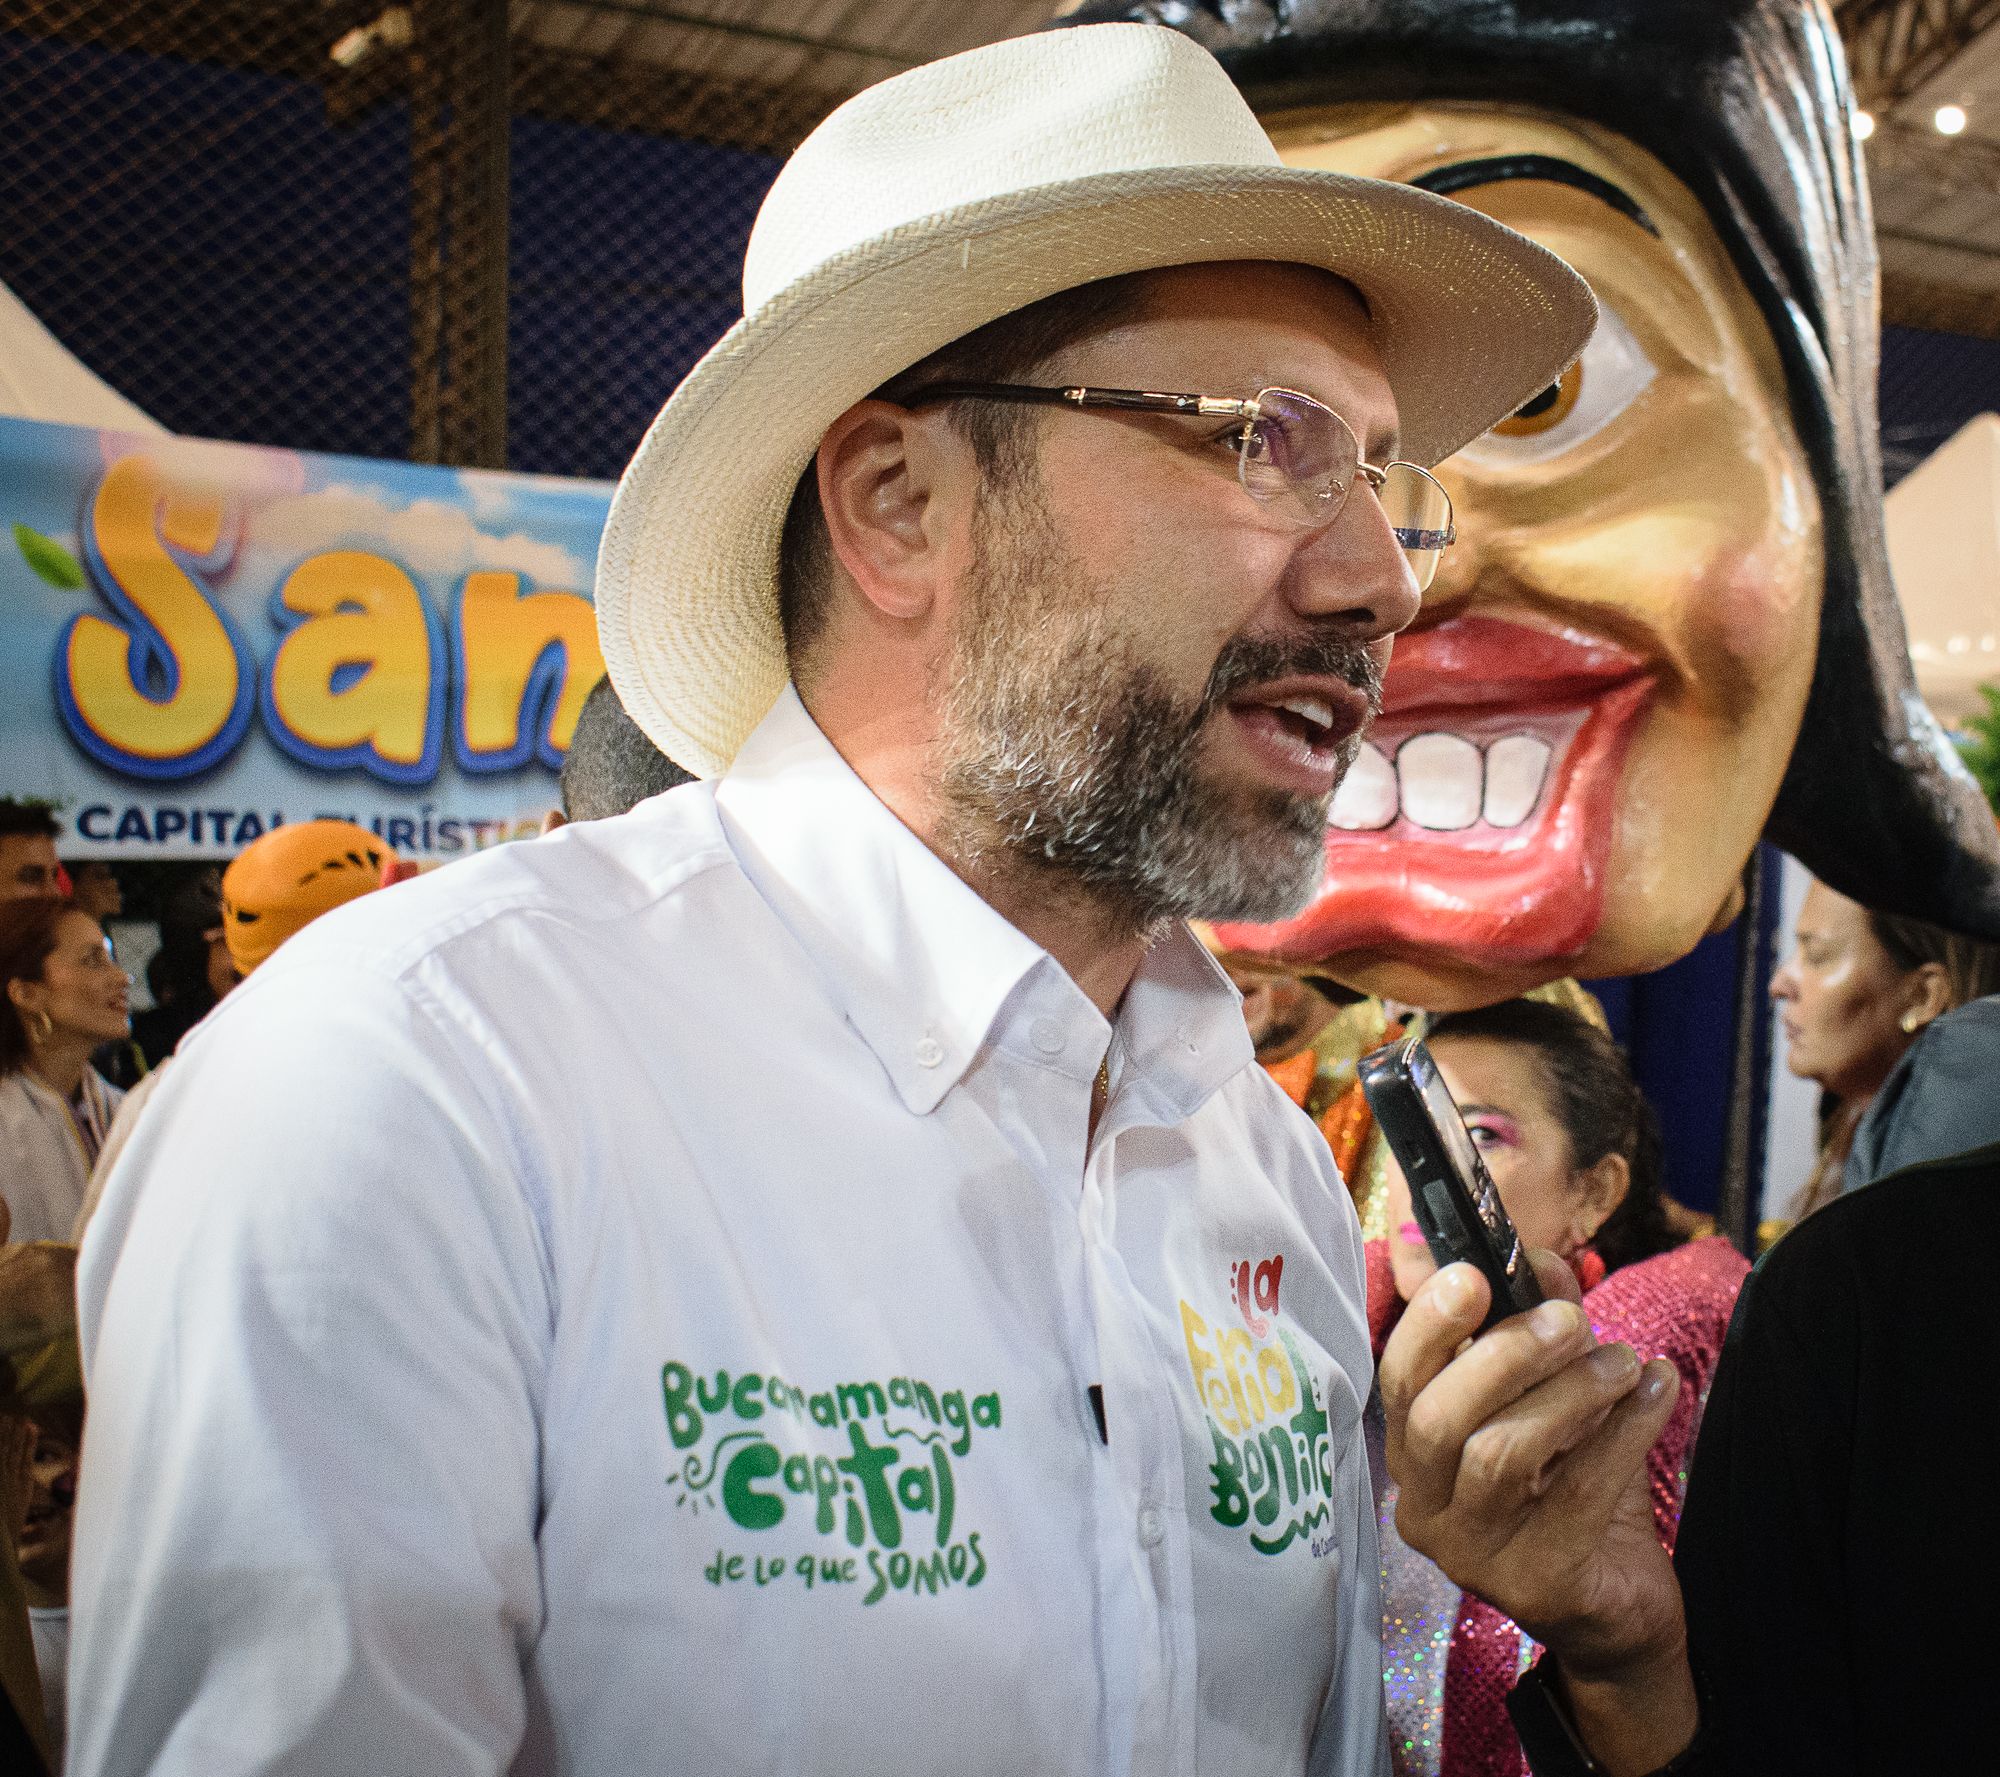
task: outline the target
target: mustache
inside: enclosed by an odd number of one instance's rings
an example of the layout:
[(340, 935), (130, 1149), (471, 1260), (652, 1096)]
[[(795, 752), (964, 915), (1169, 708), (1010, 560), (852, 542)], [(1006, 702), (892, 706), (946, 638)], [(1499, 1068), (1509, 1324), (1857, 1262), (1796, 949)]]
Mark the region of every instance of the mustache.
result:
[(1336, 635), (1311, 635), (1301, 637), (1241, 636), (1232, 639), (1217, 657), (1198, 714), (1202, 721), (1243, 688), (1293, 676), (1335, 677), (1363, 693), (1368, 699), (1371, 717), (1381, 714), (1383, 695), (1382, 668), (1367, 646)]

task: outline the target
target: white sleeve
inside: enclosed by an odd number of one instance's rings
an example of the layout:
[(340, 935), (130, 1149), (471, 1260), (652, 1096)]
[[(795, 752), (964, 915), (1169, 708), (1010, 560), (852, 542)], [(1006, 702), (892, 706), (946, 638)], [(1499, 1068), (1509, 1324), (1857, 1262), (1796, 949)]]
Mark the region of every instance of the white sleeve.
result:
[(1308, 1760), (1309, 1777), (1390, 1777), (1391, 1759), (1382, 1672), (1382, 1616), (1379, 1545), (1368, 1456), (1362, 1428), (1357, 1424), (1340, 1458), (1339, 1545), (1343, 1570), (1339, 1575), (1338, 1641), (1332, 1675)]
[(523, 1662), (541, 1623), (537, 1554), (541, 1393), (553, 1315), (544, 1236), (525, 1168), (438, 1016), (402, 984), (314, 961), (241, 988), (176, 1060), (116, 1169), (84, 1246), (78, 1282), (90, 1406), (73, 1560), (69, 1770), (75, 1777), (502, 1773), (524, 1732)]

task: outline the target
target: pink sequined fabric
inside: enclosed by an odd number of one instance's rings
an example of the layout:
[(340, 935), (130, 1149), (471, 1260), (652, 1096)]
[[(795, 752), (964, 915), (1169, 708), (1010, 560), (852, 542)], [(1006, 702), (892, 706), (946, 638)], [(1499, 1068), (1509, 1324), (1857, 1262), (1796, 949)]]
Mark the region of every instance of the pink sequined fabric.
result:
[[(1479, 1600), (1463, 1596), (1432, 1564), (1402, 1543), (1394, 1526), (1395, 1490), (1381, 1465), (1379, 1401), (1371, 1401), (1368, 1421), (1382, 1551), (1385, 1692), (1398, 1777), (1525, 1777), (1526, 1768), (1503, 1699), (1537, 1651), (1512, 1621)], [(1672, 1550), (1685, 1494), (1687, 1468), (1716, 1362), (1748, 1263), (1722, 1238), (1700, 1240), (1613, 1273), (1583, 1298), (1599, 1339), (1626, 1342), (1644, 1359), (1665, 1355), (1680, 1372), (1683, 1385), (1672, 1416), (1647, 1461), (1655, 1520), (1664, 1546)], [(1397, 1313), (1385, 1242), (1370, 1242), (1367, 1255), (1371, 1326), (1378, 1354)]]

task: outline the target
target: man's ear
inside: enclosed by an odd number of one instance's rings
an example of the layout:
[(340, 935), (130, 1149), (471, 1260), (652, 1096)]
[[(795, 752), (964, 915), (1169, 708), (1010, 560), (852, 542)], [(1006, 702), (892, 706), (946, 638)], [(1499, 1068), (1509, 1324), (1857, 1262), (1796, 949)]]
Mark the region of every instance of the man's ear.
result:
[(917, 412), (871, 398), (845, 411), (824, 434), (816, 459), (818, 491), (832, 553), (865, 600), (886, 618), (916, 620), (928, 614), (942, 573), (948, 572), (956, 517), (954, 496), (976, 484), (969, 445), (951, 429), (941, 410)]

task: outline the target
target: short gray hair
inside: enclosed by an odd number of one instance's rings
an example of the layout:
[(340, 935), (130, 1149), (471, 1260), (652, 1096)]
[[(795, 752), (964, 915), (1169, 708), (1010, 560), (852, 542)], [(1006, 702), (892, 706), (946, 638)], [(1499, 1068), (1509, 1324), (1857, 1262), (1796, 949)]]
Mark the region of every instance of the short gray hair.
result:
[(662, 753), (627, 714), (607, 676), (598, 682), (586, 699), (560, 773), (560, 794), (564, 816), (571, 821), (591, 821), (624, 813), (642, 800), (692, 781), (695, 776)]

